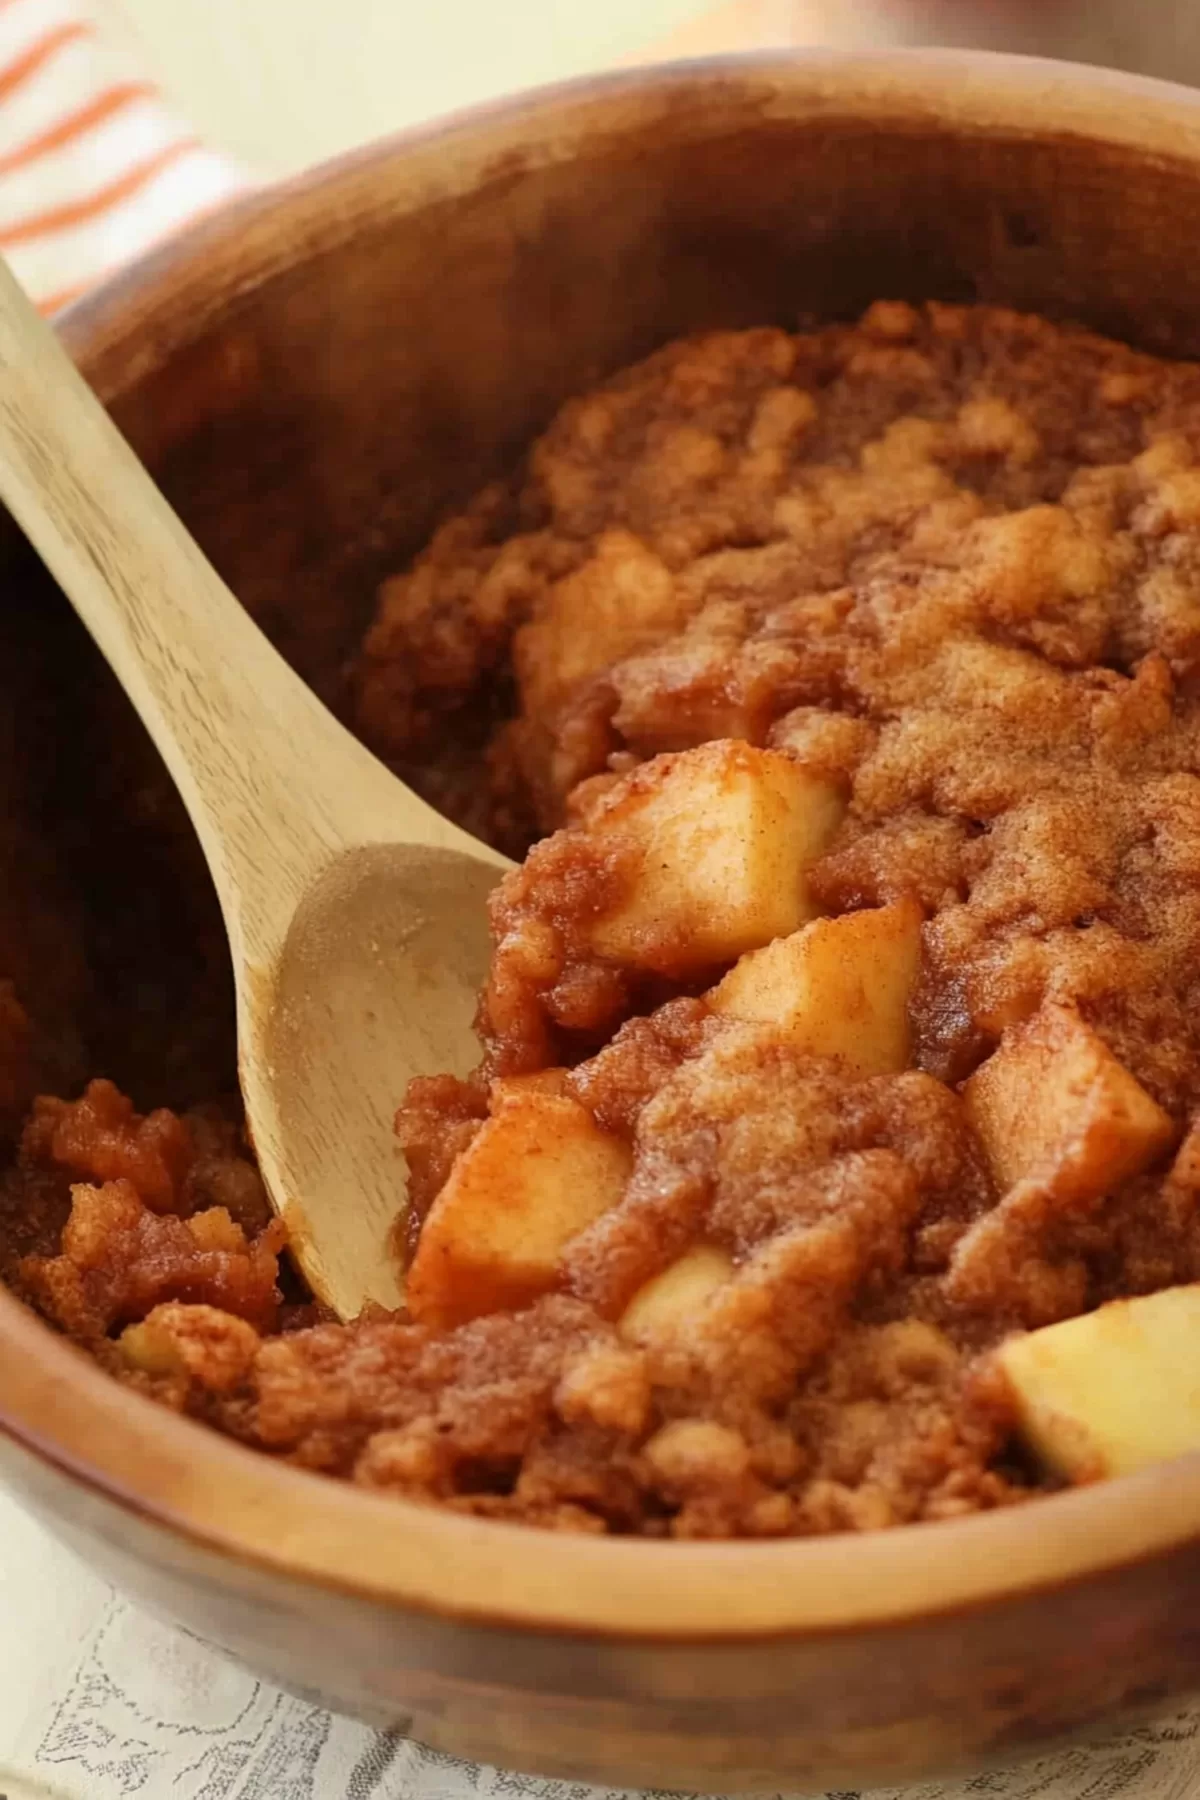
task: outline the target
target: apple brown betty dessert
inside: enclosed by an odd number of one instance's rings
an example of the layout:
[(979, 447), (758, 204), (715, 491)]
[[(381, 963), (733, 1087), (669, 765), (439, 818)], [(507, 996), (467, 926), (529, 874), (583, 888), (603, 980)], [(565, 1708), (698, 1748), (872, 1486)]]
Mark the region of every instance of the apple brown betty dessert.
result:
[(32, 1098), (31, 1012), (20, 968), (0, 991), (0, 1114), (21, 1122), (2, 1200), (8, 1277), (17, 1291), (127, 1384), (278, 1458), (414, 1500), (539, 1526), (664, 1537), (784, 1536), (873, 1528), (994, 1508), (1200, 1446), (1200, 568), (1200, 368), (1153, 359), (1084, 333), (995, 309), (883, 303), (853, 326), (717, 333), (674, 344), (564, 408), (518, 469), (444, 524), (412, 568), (385, 583), (354, 673), (358, 729), (397, 768), (432, 763), (473, 716), (499, 719), (474, 780), (445, 779), (460, 815), (524, 858), (493, 896), (494, 955), (478, 1018), (483, 1060), (469, 1080), (433, 1074), (396, 1099), (409, 1176), (407, 1311), (336, 1323), (303, 1296), (236, 1123), (211, 1111), (145, 1114), (99, 1079), (78, 1098)]

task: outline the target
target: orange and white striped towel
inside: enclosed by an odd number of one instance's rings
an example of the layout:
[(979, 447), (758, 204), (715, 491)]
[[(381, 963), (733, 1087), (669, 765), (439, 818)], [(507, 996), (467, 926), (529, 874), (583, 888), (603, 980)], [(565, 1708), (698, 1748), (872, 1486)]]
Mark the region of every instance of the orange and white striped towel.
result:
[(0, 250), (44, 313), (52, 313), (108, 273), (246, 185), (246, 177), (230, 159), (204, 146), (177, 118), (127, 50), (106, 36), (84, 0), (0, 0)]

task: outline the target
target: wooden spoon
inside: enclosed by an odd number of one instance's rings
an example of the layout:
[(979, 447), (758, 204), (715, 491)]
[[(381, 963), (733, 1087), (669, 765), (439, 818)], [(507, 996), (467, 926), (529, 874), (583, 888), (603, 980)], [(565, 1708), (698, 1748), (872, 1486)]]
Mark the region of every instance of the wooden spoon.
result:
[(393, 1134), (393, 1113), (411, 1075), (467, 1068), (477, 1053), (470, 1028), (488, 957), (485, 900), (507, 860), (449, 823), (403, 785), (340, 725), (280, 657), (208, 563), (6, 268), (0, 262), (0, 494), (96, 640), (163, 756), (197, 830), (224, 911), (236, 980), (241, 1083), (253, 1142), (269, 1194), (315, 1295), (349, 1319), (370, 1299), (394, 1308), (402, 1294), (392, 1232), (403, 1205), (403, 1162)]

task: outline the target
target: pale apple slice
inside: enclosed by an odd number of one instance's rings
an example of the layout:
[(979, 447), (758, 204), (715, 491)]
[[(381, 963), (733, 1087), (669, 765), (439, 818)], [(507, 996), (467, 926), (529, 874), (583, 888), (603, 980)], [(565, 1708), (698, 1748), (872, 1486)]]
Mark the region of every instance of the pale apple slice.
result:
[(851, 1072), (864, 1076), (904, 1071), (910, 1060), (908, 1005), (920, 964), (922, 912), (916, 901), (904, 900), (889, 906), (813, 921), (799, 931), (744, 956), (708, 997), (711, 1008), (720, 1014), (746, 1022), (770, 1024), (799, 1049), (836, 1059)]
[(638, 862), (617, 905), (597, 918), (589, 935), (593, 950), (614, 961), (678, 976), (724, 963), (797, 929), (820, 911), (809, 891), (805, 873), (826, 847), (845, 811), (845, 801), (836, 786), (809, 773), (781, 752), (759, 749), (737, 740), (722, 740), (658, 758), (635, 773), (587, 825), (588, 833), (601, 849), (608, 838), (637, 850)]
[(495, 1311), (519, 1308), (554, 1288), (563, 1246), (621, 1198), (632, 1161), (627, 1146), (598, 1127), (589, 1111), (570, 1097), (512, 1084), (494, 1099), (495, 1110), (457, 1161), (423, 1224), (406, 1283), (407, 1308), (416, 1320), (444, 1327)]
[(998, 1186), (1004, 1191), (1031, 1180), (1067, 1205), (1100, 1198), (1146, 1167), (1169, 1145), (1174, 1135), (1174, 1123), (1072, 1007), (1048, 1002), (1028, 1022), (1005, 1034), (1002, 1044), (966, 1084), (962, 1094), (968, 1117), (980, 1141)]
[(704, 1302), (728, 1280), (733, 1271), (732, 1259), (716, 1246), (701, 1245), (693, 1248), (657, 1276), (646, 1282), (629, 1303), (619, 1322), (619, 1333), (630, 1342), (645, 1345), (678, 1335), (686, 1329)]
[(1200, 1283), (1109, 1304), (1096, 1311), (1007, 1340), (996, 1353), (1016, 1402), (1022, 1435), (1039, 1459), (1053, 1472), (1075, 1483), (1126, 1473), (1200, 1448)]

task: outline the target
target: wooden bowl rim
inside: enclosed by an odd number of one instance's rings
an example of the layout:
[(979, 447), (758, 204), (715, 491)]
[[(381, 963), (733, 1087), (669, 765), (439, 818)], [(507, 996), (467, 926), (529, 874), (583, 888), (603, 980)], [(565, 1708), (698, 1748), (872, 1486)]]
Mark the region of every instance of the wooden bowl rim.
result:
[[(1200, 1534), (1200, 1453), (1123, 1479), (974, 1517), (862, 1535), (764, 1543), (674, 1544), (538, 1532), (382, 1497), (282, 1465), (121, 1387), (7, 1293), (0, 1290), (0, 1432), (96, 1498), (232, 1561), (385, 1604), (490, 1625), (632, 1640), (703, 1644), (842, 1631), (951, 1613), (1059, 1587), (1170, 1552)], [(701, 59), (583, 79), (477, 109), (400, 135), (240, 200), (132, 267), (69, 312), (63, 334), (91, 380), (109, 401), (158, 366), (279, 269), (336, 247), (379, 213), (467, 190), (515, 165), (565, 159), (582, 137), (641, 129), (713, 96), (750, 117), (868, 117), (880, 123), (1052, 138), (1066, 135), (1200, 168), (1200, 95), (1172, 84), (1034, 59), (961, 52), (846, 53), (799, 51)]]

